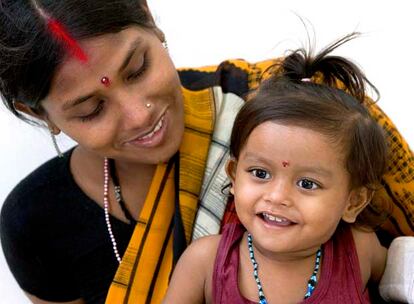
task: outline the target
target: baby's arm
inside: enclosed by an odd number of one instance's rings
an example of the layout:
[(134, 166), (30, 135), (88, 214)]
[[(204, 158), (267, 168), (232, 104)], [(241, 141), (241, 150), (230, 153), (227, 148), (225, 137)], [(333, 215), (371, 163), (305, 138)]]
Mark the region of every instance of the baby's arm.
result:
[(359, 261), (362, 279), (364, 286), (367, 286), (368, 281), (372, 281), (378, 284), (383, 274), (385, 268), (387, 256), (387, 249), (381, 245), (375, 233), (373, 232), (368, 232), (353, 228), (352, 231), (357, 252)]
[(354, 239), (357, 249), (361, 272), (364, 284), (371, 280), (377, 283), (380, 281), (379, 290), (381, 297), (387, 301), (396, 301), (399, 303), (405, 303), (414, 304), (414, 237), (399, 237), (393, 240), (388, 250), (381, 246), (378, 239), (374, 233), (369, 233), (354, 229), (353, 230)]
[(164, 299), (163, 304), (172, 304), (176, 303), (183, 304), (190, 304), (205, 303), (205, 294), (209, 295), (211, 288), (210, 282), (212, 277), (212, 273), (220, 236), (212, 236), (204, 237), (195, 241), (188, 247), (180, 258), (174, 270), (166, 296)]

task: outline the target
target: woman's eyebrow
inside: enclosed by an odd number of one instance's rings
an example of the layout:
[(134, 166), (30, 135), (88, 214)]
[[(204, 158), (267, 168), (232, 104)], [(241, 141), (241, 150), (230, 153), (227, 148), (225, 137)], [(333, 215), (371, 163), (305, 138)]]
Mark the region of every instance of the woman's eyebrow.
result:
[(124, 60), (118, 71), (119, 72), (123, 71), (128, 65), (137, 48), (142, 44), (142, 40), (139, 36), (137, 39), (132, 42)]
[(62, 109), (65, 111), (72, 107), (73, 107), (93, 97), (93, 94), (89, 94), (75, 99), (73, 100), (66, 101), (63, 105)]

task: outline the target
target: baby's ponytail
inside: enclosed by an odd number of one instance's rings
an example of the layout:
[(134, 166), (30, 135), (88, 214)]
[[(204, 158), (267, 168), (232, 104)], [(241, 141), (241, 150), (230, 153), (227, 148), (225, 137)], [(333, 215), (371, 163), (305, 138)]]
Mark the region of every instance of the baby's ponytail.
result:
[(353, 32), (330, 44), (315, 56), (313, 57), (311, 49), (307, 50), (303, 48), (296, 50), (286, 57), (282, 64), (282, 76), (287, 78), (292, 81), (310, 82), (327, 85), (331, 87), (343, 89), (349, 94), (362, 103), (366, 94), (366, 83), (372, 88), (377, 96), (379, 96), (378, 91), (366, 77), (358, 66), (344, 57), (329, 55), (334, 50), (345, 43), (359, 36), (359, 32)]

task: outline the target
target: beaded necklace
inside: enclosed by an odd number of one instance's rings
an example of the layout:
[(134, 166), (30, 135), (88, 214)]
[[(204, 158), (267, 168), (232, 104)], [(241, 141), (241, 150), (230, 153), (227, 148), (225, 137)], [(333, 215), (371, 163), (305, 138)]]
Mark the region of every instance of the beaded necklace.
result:
[[(121, 189), (118, 177), (116, 172), (114, 159), (104, 158), (104, 212), (105, 220), (108, 232), (112, 245), (115, 257), (120, 264), (122, 260), (119, 253), (117, 243), (112, 228), (110, 220), (109, 205), (109, 184), (110, 178), (113, 180), (116, 200), (119, 203), (124, 214), (131, 224), (136, 224), (137, 222), (130, 213), (122, 197)], [(179, 158), (179, 151), (170, 159), (168, 166), (175, 164), (174, 176), (175, 192), (174, 202), (175, 206), (174, 217), (173, 246), (173, 264), (175, 265), (183, 252), (187, 246), (184, 228), (179, 205), (179, 169), (180, 165)]]
[(110, 220), (109, 209), (109, 171), (108, 158), (105, 158), (104, 161), (104, 214), (108, 232), (113, 248), (114, 253), (116, 258), (119, 263), (121, 263), (121, 258), (118, 249), (116, 240), (113, 233), (111, 224)]
[(116, 200), (120, 206), (126, 218), (129, 220), (130, 224), (134, 224), (134, 226), (137, 222), (133, 217), (126, 206), (125, 202), (124, 202), (121, 190), (121, 188), (119, 180), (115, 166), (115, 161), (112, 159), (108, 159), (109, 170), (109, 174), (113, 182), (115, 195)]
[[(247, 242), (249, 253), (250, 259), (253, 265), (253, 275), (255, 279), (258, 288), (259, 302), (261, 304), (268, 304), (265, 296), (263, 290), (258, 274), (258, 264), (255, 259), (253, 247), (252, 242), (252, 237), (249, 232), (247, 235)], [(307, 287), (307, 291), (303, 299), (309, 298), (312, 294), (316, 286), (317, 282), (317, 274), (320, 267), (321, 252), (321, 248), (319, 248), (316, 254), (315, 265), (313, 272), (308, 282)]]

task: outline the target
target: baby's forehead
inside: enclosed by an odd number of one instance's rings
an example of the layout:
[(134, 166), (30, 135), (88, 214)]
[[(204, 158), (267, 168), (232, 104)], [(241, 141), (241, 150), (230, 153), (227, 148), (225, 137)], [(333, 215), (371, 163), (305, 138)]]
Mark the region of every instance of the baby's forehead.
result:
[(327, 135), (315, 130), (306, 127), (273, 122), (269, 121), (258, 125), (249, 135), (245, 144), (241, 151), (244, 156), (250, 156), (254, 155), (271, 160), (281, 161), (285, 160), (294, 159), (311, 162), (322, 158), (329, 162), (344, 162), (345, 153), (342, 153), (343, 149), (341, 144), (334, 141)]

